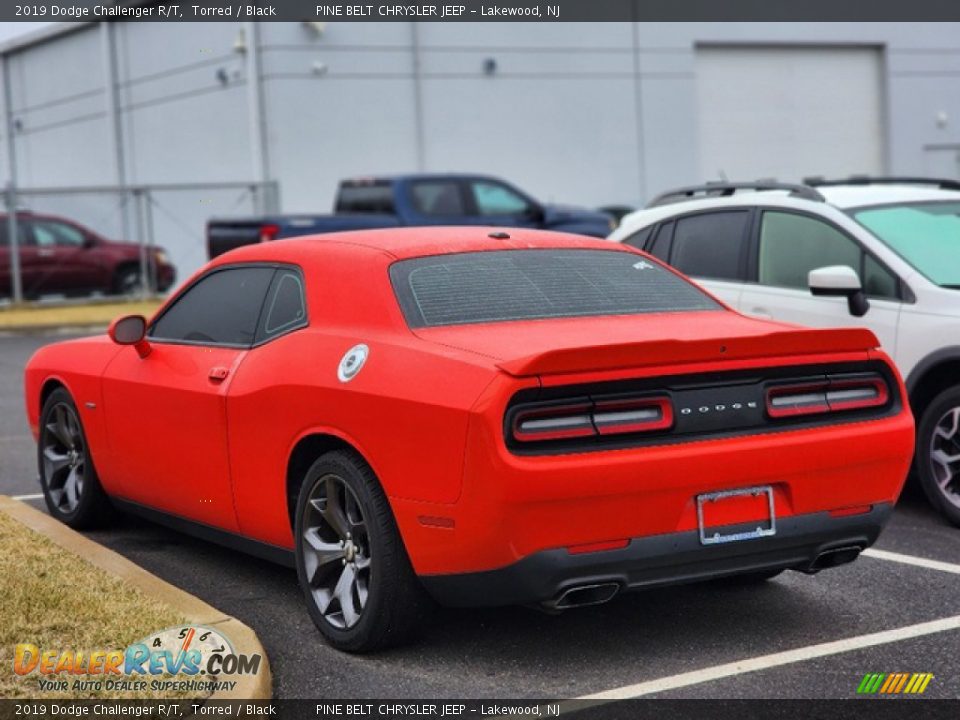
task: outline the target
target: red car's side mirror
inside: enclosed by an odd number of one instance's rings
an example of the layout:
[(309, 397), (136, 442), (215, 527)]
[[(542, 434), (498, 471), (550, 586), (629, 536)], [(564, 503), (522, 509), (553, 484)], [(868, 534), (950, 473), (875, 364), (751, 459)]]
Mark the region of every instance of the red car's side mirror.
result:
[(152, 349), (149, 343), (145, 338), (146, 328), (146, 319), (140, 315), (130, 315), (121, 317), (113, 321), (109, 327), (108, 332), (109, 337), (116, 343), (122, 345), (133, 345), (141, 358), (147, 357)]

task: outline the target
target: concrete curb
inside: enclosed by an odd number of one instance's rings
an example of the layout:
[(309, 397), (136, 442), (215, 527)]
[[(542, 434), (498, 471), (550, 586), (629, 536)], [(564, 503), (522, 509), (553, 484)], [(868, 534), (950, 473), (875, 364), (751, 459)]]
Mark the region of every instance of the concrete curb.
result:
[(38, 303), (24, 305), (0, 307), (0, 330), (31, 332), (68, 326), (81, 327), (97, 326), (105, 327), (115, 318), (128, 314), (142, 314), (149, 317), (162, 305), (163, 300), (159, 298), (123, 301), (114, 298), (109, 300), (67, 304)]
[(255, 632), (248, 626), (188, 593), (162, 580), (120, 555), (87, 538), (46, 514), (7, 496), (0, 495), (0, 510), (37, 532), (42, 534), (59, 546), (139, 589), (147, 595), (172, 607), (192, 623), (214, 626), (228, 637), (238, 653), (261, 654), (262, 660), (260, 672), (255, 676), (237, 675), (235, 688), (230, 691), (217, 691), (209, 700), (266, 700), (272, 698), (272, 675), (267, 654)]

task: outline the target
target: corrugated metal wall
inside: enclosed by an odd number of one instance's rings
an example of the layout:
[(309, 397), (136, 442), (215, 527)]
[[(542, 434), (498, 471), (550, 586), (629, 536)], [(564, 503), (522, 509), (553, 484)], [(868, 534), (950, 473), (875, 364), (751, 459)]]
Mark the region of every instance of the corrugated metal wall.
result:
[[(249, 86), (251, 35), (238, 23), (116, 23), (114, 29), (121, 169), (114, 154), (104, 30), (93, 25), (7, 53), (18, 181), (22, 186), (241, 180), (278, 179), (285, 211), (327, 211), (339, 177), (405, 171), (480, 171), (503, 175), (544, 200), (590, 205), (639, 202), (668, 186), (700, 181), (702, 124), (711, 120), (698, 91), (696, 52), (705, 46), (867, 46), (879, 57), (881, 120), (862, 131), (885, 134), (878, 139), (886, 171), (914, 175), (943, 165), (938, 154), (960, 145), (960, 27), (954, 24), (766, 23), (549, 24), (329, 23), (322, 34), (296, 22), (258, 25), (260, 92)], [(810, 157), (802, 169), (785, 162), (778, 175), (787, 180), (809, 170)], [(262, 107), (264, 159), (260, 161), (255, 107)], [(830, 136), (820, 146), (825, 167), (833, 154)], [(843, 87), (830, 86), (830, 97), (843, 97)]]

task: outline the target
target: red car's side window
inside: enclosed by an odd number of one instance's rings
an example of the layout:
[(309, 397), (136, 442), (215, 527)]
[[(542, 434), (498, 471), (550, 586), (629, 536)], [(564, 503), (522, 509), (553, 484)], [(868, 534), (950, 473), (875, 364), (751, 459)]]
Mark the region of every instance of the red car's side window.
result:
[(298, 267), (252, 264), (217, 268), (186, 289), (149, 329), (148, 336), (154, 341), (190, 344), (250, 347), (306, 325), (307, 318), (303, 275)]
[(186, 290), (150, 328), (149, 337), (154, 340), (188, 344), (242, 346), (250, 346), (254, 342), (260, 312), (275, 271), (274, 267), (233, 267), (215, 271), (202, 278)]

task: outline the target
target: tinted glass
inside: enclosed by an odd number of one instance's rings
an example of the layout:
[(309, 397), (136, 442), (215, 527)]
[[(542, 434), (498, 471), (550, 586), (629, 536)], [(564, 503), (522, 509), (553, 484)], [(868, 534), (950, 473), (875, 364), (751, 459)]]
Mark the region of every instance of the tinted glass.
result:
[(387, 183), (379, 183), (363, 185), (345, 185), (340, 187), (335, 211), (343, 213), (391, 214), (395, 212), (392, 186)]
[(204, 344), (251, 345), (254, 340), (261, 309), (274, 272), (272, 267), (245, 267), (220, 270), (208, 275), (186, 290), (152, 327), (148, 336), (155, 339)]
[(409, 326), (416, 327), (567, 317), (617, 315), (721, 309), (719, 305), (694, 286), (657, 264), (631, 252), (577, 249), (542, 249), (495, 251), (430, 256), (397, 262), (391, 268), (391, 278), (400, 304)]
[(866, 294), (871, 297), (893, 299), (899, 299), (897, 278), (889, 271), (870, 255), (866, 255), (864, 259), (863, 287)]
[(651, 247), (650, 253), (665, 263), (669, 261), (670, 242), (672, 237), (674, 223), (670, 222), (660, 226)]
[(459, 185), (456, 181), (424, 181), (412, 184), (413, 203), (418, 212), (425, 215), (438, 216), (457, 216), (465, 213)]
[(761, 284), (802, 289), (808, 289), (808, 275), (810, 271), (822, 267), (836, 265), (846, 265), (860, 272), (862, 250), (853, 240), (835, 228), (817, 219), (792, 213), (765, 212), (762, 219), (758, 264), (758, 280)]
[[(9, 245), (9, 220), (8, 216), (0, 216), (0, 247), (5, 247)], [(19, 245), (23, 245), (28, 244), (26, 237), (27, 231), (26, 222), (22, 220), (18, 220), (17, 227), (17, 234), (19, 241)]]
[(746, 238), (746, 230), (749, 214), (745, 212), (726, 212), (722, 213), (704, 214), (679, 219), (676, 224), (670, 256), (670, 263), (682, 272), (693, 277), (739, 281), (746, 280), (742, 271), (742, 261)]
[(888, 206), (859, 210), (854, 213), (855, 218), (917, 270), (934, 283), (946, 287), (960, 287), (960, 202), (930, 202)]
[(652, 226), (643, 229), (623, 240), (623, 243), (641, 250), (645, 249), (646, 243), (652, 231)]
[(303, 281), (298, 271), (282, 269), (277, 271), (267, 294), (267, 299), (262, 314), (263, 318), (256, 342), (276, 336), (306, 324), (306, 312)]
[(477, 209), (479, 214), (484, 216), (499, 215), (520, 215), (529, 211), (529, 204), (524, 198), (509, 188), (501, 184), (485, 181), (471, 182), (471, 189)]
[(80, 230), (70, 225), (53, 221), (43, 221), (35, 220), (30, 223), (34, 244), (40, 247), (82, 247), (85, 241), (85, 236)]

